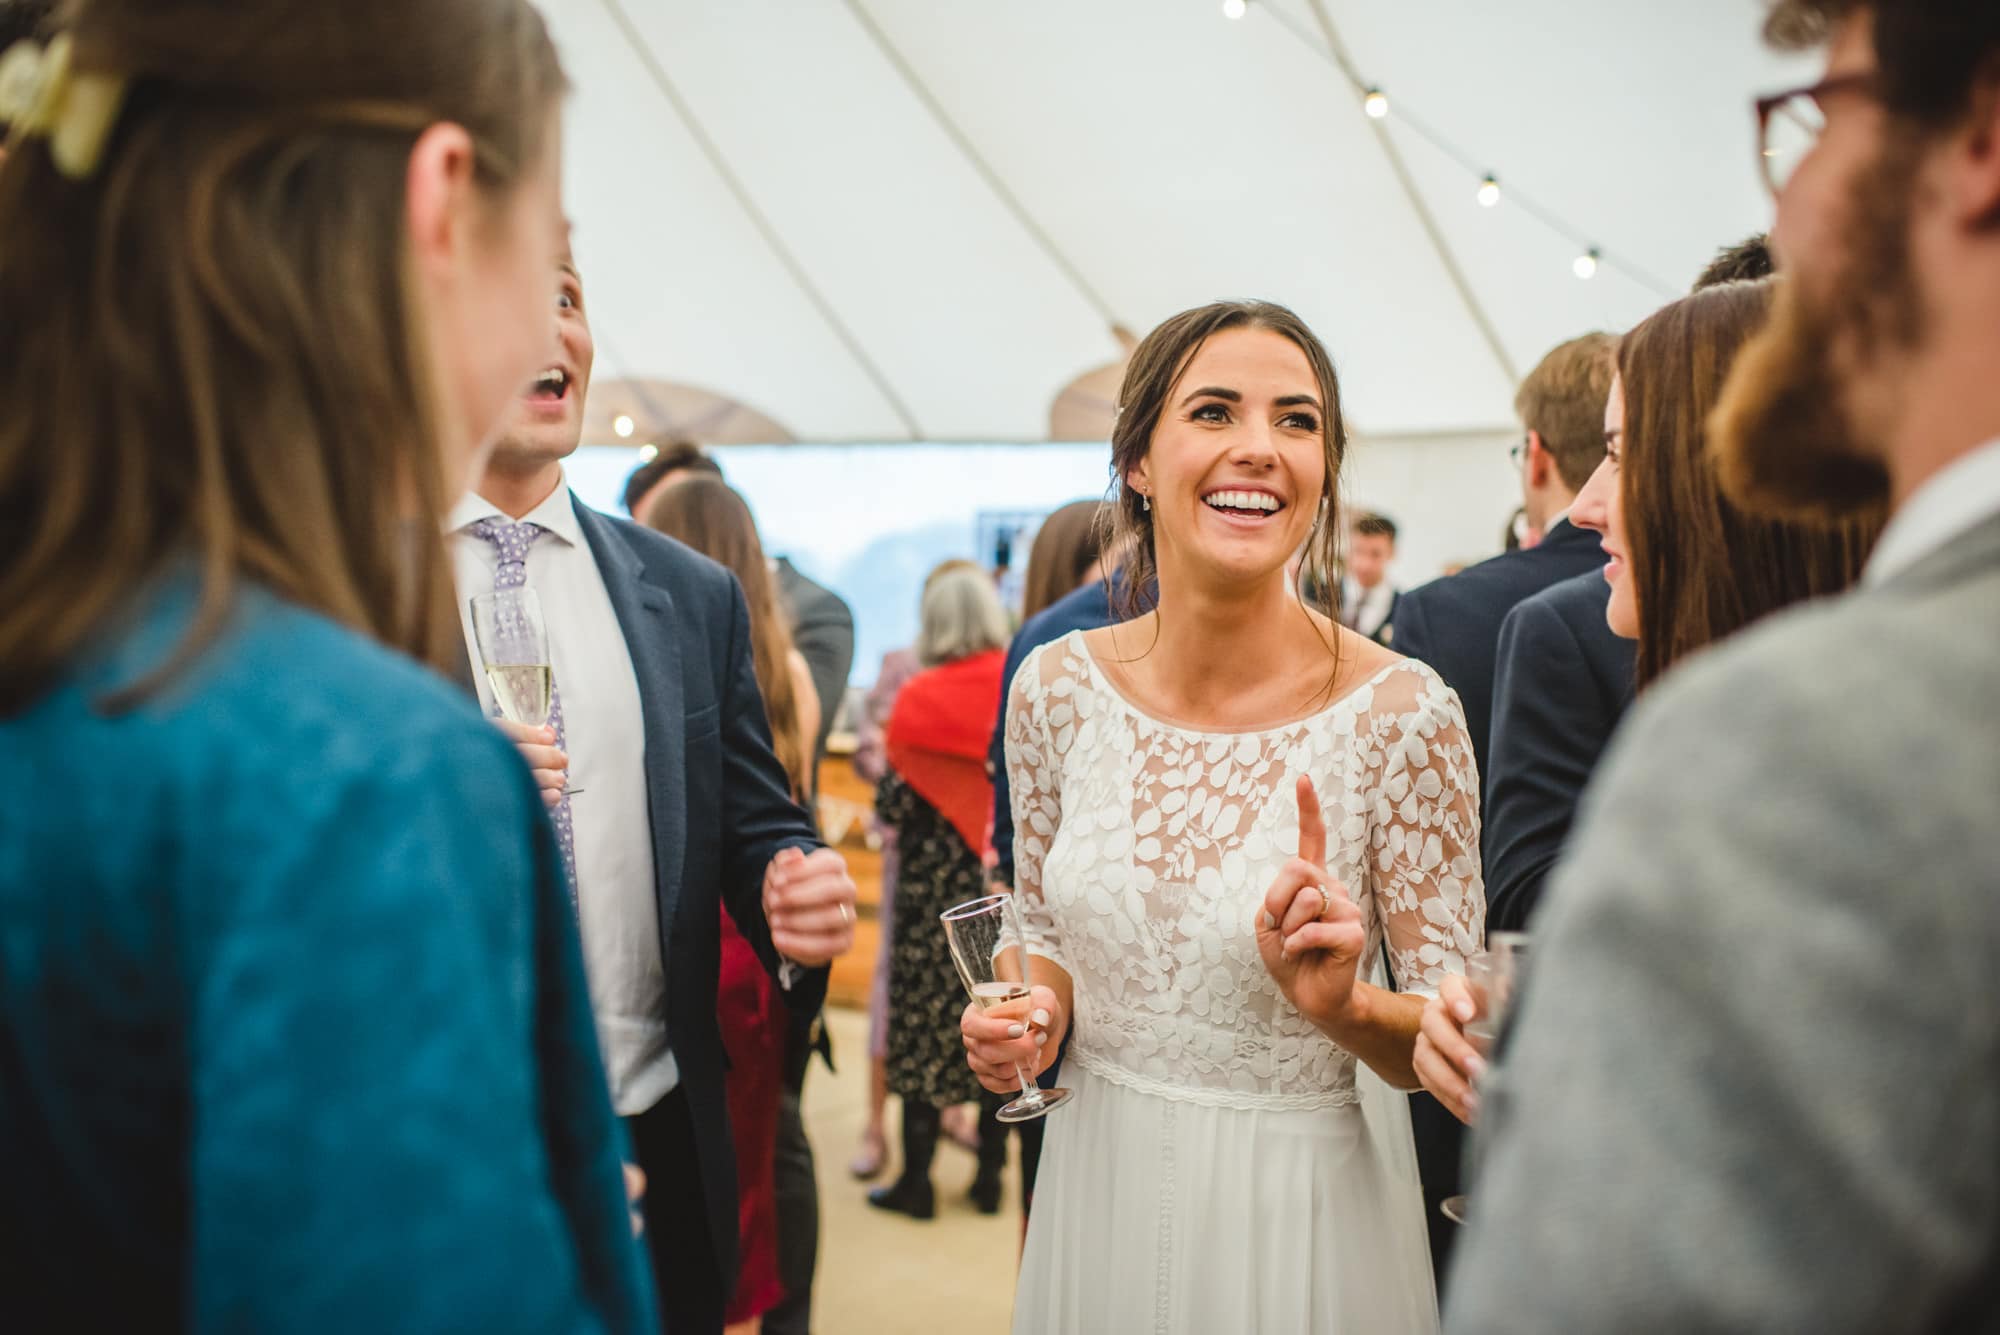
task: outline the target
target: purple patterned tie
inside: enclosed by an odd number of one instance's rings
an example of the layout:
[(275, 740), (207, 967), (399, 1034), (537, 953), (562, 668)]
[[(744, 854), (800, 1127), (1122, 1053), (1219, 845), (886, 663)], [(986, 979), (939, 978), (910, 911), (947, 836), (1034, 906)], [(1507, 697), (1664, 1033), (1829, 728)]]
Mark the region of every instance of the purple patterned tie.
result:
[[(493, 545), (498, 557), (494, 585), (495, 591), (523, 588), (526, 584), (526, 558), (529, 549), (538, 538), (549, 530), (538, 524), (486, 518), (467, 526), (466, 532)], [(566, 791), (552, 811), (573, 910), (577, 907), (578, 888), (570, 798)], [(548, 723), (554, 730), (557, 748), (567, 749), (559, 690), (552, 678)]]

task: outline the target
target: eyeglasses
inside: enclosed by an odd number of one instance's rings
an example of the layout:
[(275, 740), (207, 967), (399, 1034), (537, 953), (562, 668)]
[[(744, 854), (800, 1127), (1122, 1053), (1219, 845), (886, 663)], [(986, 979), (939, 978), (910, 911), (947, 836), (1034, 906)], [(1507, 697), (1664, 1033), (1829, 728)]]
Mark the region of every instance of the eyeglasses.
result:
[(1755, 104), (1758, 118), (1760, 161), (1765, 182), (1774, 198), (1781, 193), (1796, 169), (1816, 146), (1825, 124), (1824, 101), (1830, 95), (1848, 91), (1870, 97), (1878, 96), (1878, 75), (1866, 71), (1834, 76), (1813, 84), (1757, 99)]
[(1531, 437), (1524, 437), (1509, 448), (1509, 456), (1510, 460), (1517, 470), (1523, 468), (1526, 451), (1531, 441)]

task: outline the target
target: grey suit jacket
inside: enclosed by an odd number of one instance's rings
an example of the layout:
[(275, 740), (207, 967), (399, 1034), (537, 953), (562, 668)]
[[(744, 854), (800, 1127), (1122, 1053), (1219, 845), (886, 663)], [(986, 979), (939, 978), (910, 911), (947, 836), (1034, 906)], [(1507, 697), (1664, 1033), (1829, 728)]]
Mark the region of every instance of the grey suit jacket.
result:
[(1553, 879), (1518, 1020), (1484, 1095), (1471, 1190), (1473, 1222), (1459, 1249), (1446, 1325), (1450, 1332), (1950, 1331), (2000, 1329), (2000, 518), (1993, 518), (1882, 585), (1776, 619), (1676, 672), (1638, 705), (1584, 801), (1573, 850)]

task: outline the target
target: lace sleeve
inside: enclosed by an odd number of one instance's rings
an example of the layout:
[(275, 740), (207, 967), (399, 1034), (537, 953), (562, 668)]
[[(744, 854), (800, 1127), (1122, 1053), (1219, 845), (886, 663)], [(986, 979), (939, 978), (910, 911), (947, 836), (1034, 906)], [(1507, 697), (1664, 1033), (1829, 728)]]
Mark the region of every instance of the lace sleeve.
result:
[(1029, 953), (1068, 969), (1056, 921), (1043, 892), (1043, 869), (1061, 820), (1061, 775), (1056, 740), (1074, 731), (1075, 679), (1066, 672), (1061, 641), (1038, 650), (1025, 661), (1010, 687), (1005, 724), (1005, 753), (1014, 825), (1014, 882)]
[(1374, 787), (1370, 836), (1372, 892), (1390, 969), (1399, 990), (1432, 997), (1446, 973), (1464, 973), (1466, 957), (1481, 948), (1485, 909), (1479, 850), (1479, 792), (1477, 771), (1459, 700), (1435, 675), (1425, 671), (1408, 678), (1415, 682), (1414, 699), (1381, 718), (1371, 760), (1380, 766)]

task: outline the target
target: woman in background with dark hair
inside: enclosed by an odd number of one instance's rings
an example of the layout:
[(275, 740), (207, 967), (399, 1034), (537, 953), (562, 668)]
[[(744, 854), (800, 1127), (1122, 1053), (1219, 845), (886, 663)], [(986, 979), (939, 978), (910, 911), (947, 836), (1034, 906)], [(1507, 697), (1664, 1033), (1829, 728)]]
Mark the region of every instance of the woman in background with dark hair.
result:
[[(1752, 282), (1727, 281), (1665, 306), (1620, 340), (1606, 414), (1606, 458), (1579, 493), (1569, 515), (1574, 524), (1603, 534), (1610, 597), (1604, 616), (1614, 634), (1637, 642), (1636, 686), (1641, 693), (1684, 659), (1790, 605), (1844, 591), (1854, 585), (1883, 526), (1880, 512), (1837, 525), (1752, 518), (1724, 497), (1709, 444), (1708, 422), (1736, 356), (1769, 318), (1779, 278)], [(1463, 979), (1452, 978), (1427, 1009), (1416, 1062), (1425, 1087), (1462, 1120), (1470, 1121), (1477, 1106), (1470, 1087), (1483, 1059), (1463, 1031), (1478, 1006)], [(1525, 714), (1502, 697), (1495, 715), (1510, 711), (1507, 727), (1560, 731), (1562, 717)], [(1517, 748), (1495, 748), (1494, 788), (1517, 781), (1504, 767)], [(1525, 927), (1534, 902), (1507, 905), (1511, 923)], [(1543, 881), (1534, 881), (1527, 893), (1538, 898)], [(1523, 744), (1520, 754), (1546, 749)]]
[[(1016, 1063), (1036, 1073), (1070, 1037), (1063, 1081), (1077, 1096), (1051, 1113), (1013, 1319), (1018, 1335), (1075, 1335), (1130, 1328), (1137, 1313), (1158, 1332), (1430, 1331), (1438, 1322), (1406, 1100), (1379, 1086), (1415, 1087), (1410, 1062), (1424, 997), (1481, 939), (1477, 780), (1459, 702), (1430, 668), (1378, 646), (1302, 604), (1286, 571), (1297, 550), (1324, 580), (1339, 540), (1338, 478), (1347, 443), (1337, 377), (1323, 346), (1292, 312), (1264, 302), (1224, 302), (1182, 313), (1153, 331), (1131, 356), (1113, 441), (1116, 529), (1128, 539), (1120, 589), (1130, 608), (1158, 578), (1155, 608), (1126, 623), (1053, 641), (1030, 654), (1010, 688), (1006, 738), (1030, 998), (985, 1012), (966, 1005), (959, 1024), (974, 1072), (995, 1093), (1017, 1086)], [(1366, 981), (1380, 951), (1403, 992)], [(1356, 1080), (1360, 1061), (1381, 1076), (1371, 1092)]]
[(1100, 561), (1104, 503), (1093, 500), (1079, 500), (1060, 507), (1045, 517), (1032, 542), (1020, 618), (1024, 622), (1074, 590), (1105, 577)]
[[(725, 909), (721, 916), (721, 950), (717, 1009), (728, 1066), (726, 1088), (738, 1182), (739, 1273), (725, 1313), (730, 1335), (754, 1335), (762, 1316), (785, 1296), (778, 1271), (774, 1161), (789, 1015), (754, 950)], [(659, 491), (642, 521), (729, 569), (743, 589), (748, 612), (753, 665), (773, 739), (773, 749), (790, 779), (795, 800), (810, 802), (812, 754), (820, 713), (809, 667), (792, 642), (752, 513), (744, 499), (717, 476), (703, 473)]]
[(384, 0), (268, 0), (244, 23), (192, 0), (72, 0), (48, 49), (13, 48), (9, 70), (41, 84), (43, 118), (17, 124), (0, 173), (0, 533), (0, 749), (33, 778), (0, 806), (0, 1261), (10, 1330), (656, 1330), (625, 1199), (620, 1150), (553, 827), (520, 754), (440, 672), (465, 665), (441, 523), (481, 462), (482, 442), (546, 357), (562, 232), (559, 101), (566, 83), (541, 18), (522, 0)]

